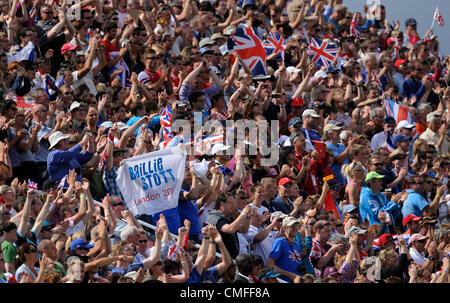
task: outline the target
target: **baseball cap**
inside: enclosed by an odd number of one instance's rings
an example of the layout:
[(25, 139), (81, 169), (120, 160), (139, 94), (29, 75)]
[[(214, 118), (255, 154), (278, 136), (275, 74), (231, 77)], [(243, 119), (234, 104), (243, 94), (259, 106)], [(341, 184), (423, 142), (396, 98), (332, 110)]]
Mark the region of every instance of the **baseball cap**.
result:
[(301, 124), (302, 122), (300, 118), (299, 117), (295, 117), (291, 119), (290, 118), (288, 125), (289, 127), (293, 126), (297, 124)]
[(215, 43), (215, 41), (208, 37), (207, 37), (200, 40), (199, 45), (200, 48), (204, 48), (207, 45), (214, 45)]
[(409, 18), (405, 21), (405, 25), (408, 26), (412, 26), (417, 25), (417, 23), (416, 19), (412, 18)]
[(324, 128), (323, 131), (325, 133), (329, 132), (327, 131), (338, 130), (342, 130), (342, 127), (339, 126), (335, 124), (331, 123), (327, 123)]
[(391, 234), (390, 233), (386, 233), (382, 235), (378, 238), (378, 246), (384, 245), (390, 241), (394, 241), (394, 240)]
[(280, 211), (276, 211), (272, 213), (270, 219), (271, 223), (274, 219), (281, 217), (284, 218), (288, 216), (284, 213)]
[(245, 0), (243, 4), (242, 3), (242, 8), (244, 9), (248, 7), (252, 7), (256, 8), (257, 7), (255, 1), (256, 0)]
[(395, 65), (396, 68), (398, 68), (398, 67), (408, 61), (406, 60), (408, 59), (402, 59), (404, 60), (399, 59), (397, 60), (396, 60), (394, 65)]
[(110, 128), (114, 126), (114, 123), (110, 121), (106, 121), (102, 123), (101, 122), (100, 127)]
[(352, 234), (355, 232), (358, 234), (363, 234), (367, 233), (367, 230), (361, 228), (356, 226), (352, 226), (347, 232), (345, 236), (347, 238)]
[(356, 209), (358, 209), (355, 205), (351, 204), (348, 204), (344, 206), (342, 210), (343, 214), (348, 213), (350, 213)]
[(433, 112), (429, 112), (431, 113), (427, 114), (426, 121), (429, 123), (433, 121), (435, 119), (441, 119), (441, 114), (439, 112), (435, 111)]
[(89, 242), (84, 239), (79, 238), (74, 240), (70, 243), (70, 250), (74, 250), (73, 251), (80, 248), (85, 248), (89, 249), (93, 247), (93, 245), (88, 243)]
[(303, 133), (299, 132), (293, 132), (290, 136), (290, 141), (291, 145), (292, 145), (294, 141), (297, 136), (303, 135)]
[(284, 218), (282, 222), (282, 227), (289, 227), (297, 223), (301, 224), (301, 223), (300, 219), (298, 219), (292, 216), (288, 216)]
[(382, 175), (381, 175), (374, 171), (370, 172), (366, 175), (365, 182), (367, 182), (375, 178), (378, 179), (384, 178), (386, 176)]
[(71, 105), (69, 109), (69, 112), (71, 112), (75, 109), (81, 106), (81, 103), (77, 101), (74, 101)]
[(287, 183), (293, 183), (293, 182), (290, 178), (286, 177), (282, 178), (278, 181), (278, 186), (283, 186)]
[(286, 68), (286, 72), (290, 73), (299, 72), (303, 70), (297, 68), (293, 66), (290, 66)]
[(228, 38), (224, 36), (219, 33), (214, 33), (211, 37), (210, 39), (214, 41), (215, 42), (214, 40), (222, 38), (224, 39), (228, 39)]
[(418, 233), (414, 233), (416, 234), (411, 235), (409, 239), (409, 244), (411, 245), (413, 242), (418, 241), (424, 240), (428, 238), (427, 236), (424, 236)]
[(310, 116), (318, 118), (320, 117), (315, 110), (311, 109), (307, 109), (302, 113), (302, 117), (305, 117)]
[(403, 128), (409, 128), (411, 129), (415, 127), (412, 123), (411, 125), (407, 120), (404, 120), (400, 121), (397, 125), (396, 129), (399, 130)]
[(68, 51), (74, 50), (79, 46), (75, 45), (74, 45), (70, 43), (66, 43), (62, 46), (61, 51), (61, 53), (62, 55), (66, 53)]
[(411, 221), (417, 221), (415, 222), (422, 220), (422, 217), (419, 217), (412, 214), (410, 214), (406, 216), (405, 217), (402, 222), (403, 226), (406, 227), (406, 224), (410, 222)]
[(333, 266), (329, 266), (325, 268), (323, 275), (323, 277), (337, 275), (335, 274), (339, 274), (338, 270)]
[(402, 141), (406, 141), (411, 140), (411, 137), (403, 135), (397, 135), (394, 139), (394, 146), (398, 146), (396, 145)]
[(387, 117), (383, 120), (384, 125), (385, 124), (393, 123), (395, 124), (396, 122), (394, 118), (390, 116), (389, 116)]
[(397, 149), (395, 150), (390, 154), (389, 153), (389, 158), (390, 160), (405, 159), (408, 155), (408, 154), (403, 152), (403, 151)]
[(304, 105), (304, 103), (303, 98), (299, 97), (294, 97), (296, 98), (293, 98), (291, 103), (291, 107), (300, 107)]
[(316, 78), (328, 78), (328, 74), (324, 71), (322, 70), (320, 70), (318, 71), (314, 74), (315, 79)]

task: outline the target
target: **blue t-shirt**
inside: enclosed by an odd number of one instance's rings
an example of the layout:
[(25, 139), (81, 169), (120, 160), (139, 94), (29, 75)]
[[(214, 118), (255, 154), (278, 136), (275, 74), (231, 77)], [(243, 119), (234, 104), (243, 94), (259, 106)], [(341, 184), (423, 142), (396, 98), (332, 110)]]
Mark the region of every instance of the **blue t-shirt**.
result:
[[(330, 164), (330, 167), (336, 180), (341, 184), (345, 184), (345, 180), (342, 175), (341, 173), (341, 169), (343, 165), (344, 164), (348, 164), (349, 162), (347, 157), (343, 163), (339, 164), (338, 163), (334, 163)], [(339, 142), (337, 146), (330, 142), (328, 142), (325, 146), (333, 151), (333, 156), (336, 157), (343, 153), (345, 151), (346, 147), (340, 143)]]
[[(149, 124), (147, 128), (151, 128), (155, 126), (160, 124), (160, 116), (155, 116), (157, 117), (153, 117)], [(128, 120), (126, 124), (127, 126), (131, 126), (143, 117), (141, 117), (134, 116)], [(139, 126), (136, 131), (134, 133), (135, 136), (137, 136), (139, 132)]]
[(196, 202), (196, 200), (188, 200), (182, 199), (180, 194), (180, 198), (178, 204), (178, 209), (180, 221), (180, 226), (184, 226), (184, 219), (188, 219), (191, 223), (189, 234), (192, 235), (200, 235), (201, 233), (201, 229), (198, 217), (198, 208)]
[(174, 234), (178, 234), (178, 229), (181, 227), (180, 222), (180, 218), (178, 209), (178, 205), (177, 207), (172, 208), (153, 214), (152, 217), (155, 227), (160, 218), (160, 213), (164, 214), (168, 226), (169, 232)]
[(424, 208), (429, 205), (428, 201), (421, 195), (413, 190), (409, 189), (408, 192), (409, 193), (407, 199), (404, 201), (402, 209), (402, 214), (405, 218), (408, 214), (412, 214), (416, 216), (422, 217), (422, 213)]
[(192, 272), (189, 277), (187, 281), (183, 283), (199, 283), (201, 282), (200, 277), (201, 279), (201, 276), (194, 265), (192, 268)]
[[(297, 274), (297, 268), (301, 263), (301, 257), (302, 247), (295, 241), (290, 245), (285, 237), (280, 237), (273, 242), (271, 251), (268, 257), (275, 260), (275, 265), (281, 269)], [(291, 279), (285, 276), (281, 275), (280, 278), (288, 282), (294, 282)]]

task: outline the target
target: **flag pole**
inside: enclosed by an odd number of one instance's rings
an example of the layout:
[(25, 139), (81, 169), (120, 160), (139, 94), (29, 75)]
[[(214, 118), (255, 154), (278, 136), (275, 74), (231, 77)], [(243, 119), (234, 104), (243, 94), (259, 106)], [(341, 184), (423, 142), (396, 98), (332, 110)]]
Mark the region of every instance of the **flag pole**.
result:
[(436, 9), (434, 13), (432, 22), (431, 27), (432, 30), (433, 28), (436, 17), (436, 12), (438, 11), (438, 7), (436, 7)]

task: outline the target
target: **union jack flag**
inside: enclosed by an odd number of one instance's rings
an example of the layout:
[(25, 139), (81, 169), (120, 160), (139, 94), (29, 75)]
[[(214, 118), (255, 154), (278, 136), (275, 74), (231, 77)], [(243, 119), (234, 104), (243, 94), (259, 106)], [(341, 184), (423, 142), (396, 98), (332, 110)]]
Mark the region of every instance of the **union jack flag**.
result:
[(172, 245), (169, 244), (169, 248), (168, 255), (167, 254), (168, 259), (175, 261), (177, 256), (180, 252), (180, 249), (175, 242), (172, 242)]
[(394, 51), (392, 55), (392, 58), (395, 60), (398, 56), (400, 48), (400, 46), (398, 38), (394, 37), (389, 38), (388, 40), (390, 39), (392, 41), (393, 45), (392, 45), (394, 49)]
[(438, 8), (436, 6), (436, 10), (434, 16), (435, 19), (438, 23), (440, 27), (441, 26), (445, 25), (445, 22), (442, 15), (440, 13)]
[(58, 189), (63, 189), (63, 187), (64, 187), (67, 176), (66, 174), (61, 180), (57, 188)]
[(231, 51), (235, 51), (252, 71), (253, 76), (263, 75), (267, 75), (266, 68), (266, 51), (261, 40), (258, 36), (254, 29), (250, 27), (244, 28), (237, 28), (235, 34), (230, 36), (227, 44), (228, 48), (231, 54), (231, 60), (233, 64), (235, 57)]
[(378, 79), (376, 72), (377, 71), (374, 71), (371, 76), (372, 77), (372, 81), (375, 83), (379, 90), (382, 90), (383, 84), (382, 86), (382, 82)]
[(267, 37), (267, 41), (264, 41), (263, 45), (266, 51), (266, 55), (269, 55), (275, 52), (281, 56), (284, 62), (284, 56), (285, 46), (286, 44), (284, 39), (281, 34), (270, 32)]
[(307, 54), (318, 66), (324, 66), (328, 68), (332, 65), (334, 60), (337, 56), (339, 52), (338, 47), (334, 44), (328, 43), (327, 41), (323, 41), (313, 38), (312, 37), (310, 45), (309, 43)]
[(359, 27), (357, 21), (357, 17), (356, 12), (353, 16), (350, 28), (351, 35), (352, 35), (357, 38), (360, 38), (360, 32)]
[[(99, 162), (98, 166), (101, 172), (103, 172), (106, 166), (107, 152), (107, 150), (106, 145), (104, 149), (104, 150), (101, 156), (100, 162)], [(108, 144), (112, 143), (114, 146), (114, 141), (108, 135), (107, 144)]]
[(32, 181), (29, 178), (28, 181), (28, 190), (36, 190), (34, 191), (38, 192), (38, 186), (36, 182)]
[(162, 127), (163, 139), (166, 140), (169, 138), (171, 131), (171, 126), (173, 115), (172, 108), (171, 110), (170, 106), (166, 106), (161, 109), (160, 118), (160, 123)]
[(8, 94), (6, 97), (6, 99), (14, 100), (16, 102), (16, 106), (19, 108), (25, 109), (28, 108), (32, 109), (36, 104), (34, 98), (30, 97), (20, 97), (12, 94)]

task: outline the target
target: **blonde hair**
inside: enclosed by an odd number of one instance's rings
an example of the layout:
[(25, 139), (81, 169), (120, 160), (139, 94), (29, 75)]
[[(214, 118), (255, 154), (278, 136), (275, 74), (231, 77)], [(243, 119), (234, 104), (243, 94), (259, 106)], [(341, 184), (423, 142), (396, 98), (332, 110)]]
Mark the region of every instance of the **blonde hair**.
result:
[(68, 254), (70, 251), (70, 245), (73, 240), (78, 239), (82, 239), (86, 240), (86, 237), (84, 233), (80, 232), (76, 232), (68, 237), (65, 244), (65, 249)]
[(128, 244), (128, 242), (123, 240), (120, 240), (114, 244), (112, 248), (111, 253), (112, 256), (116, 256), (120, 255), (120, 251), (123, 246), (127, 244)]
[(356, 168), (364, 169), (364, 168), (361, 162), (357, 161), (358, 162), (353, 162), (349, 164), (344, 164), (341, 169), (341, 174), (342, 172), (343, 176), (351, 178), (351, 177), (353, 170), (358, 169)]
[(343, 89), (339, 88), (335, 88), (330, 91), (327, 97), (326, 104), (330, 106), (331, 106), (334, 99), (334, 96), (339, 93), (345, 94), (343, 93), (345, 93)]
[(427, 141), (423, 139), (419, 139), (421, 138), (417, 139), (414, 143), (412, 151), (412, 158), (416, 158), (414, 157), (418, 154), (420, 145), (424, 144), (422, 143), (427, 143)]
[(386, 268), (386, 262), (389, 257), (394, 253), (395, 253), (394, 248), (390, 247), (390, 248), (385, 249), (380, 252), (379, 256), (378, 256), (381, 262), (382, 268)]

